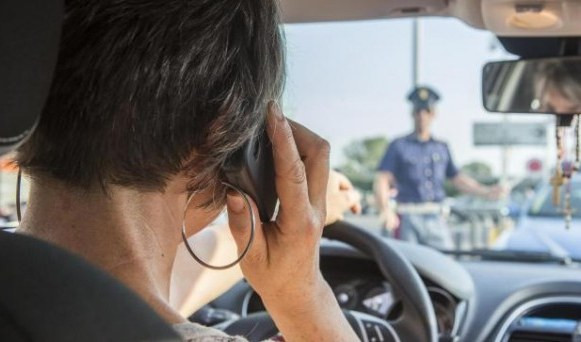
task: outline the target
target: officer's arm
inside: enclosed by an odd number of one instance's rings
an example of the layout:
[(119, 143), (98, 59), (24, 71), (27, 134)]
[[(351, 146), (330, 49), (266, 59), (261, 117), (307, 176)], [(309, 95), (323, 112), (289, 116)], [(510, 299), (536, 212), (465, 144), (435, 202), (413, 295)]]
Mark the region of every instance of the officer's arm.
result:
[(481, 184), (471, 177), (461, 172), (456, 166), (454, 162), (447, 144), (446, 146), (447, 152), (449, 157), (447, 166), (446, 167), (446, 177), (452, 180), (452, 182), (457, 189), (464, 193), (489, 199), (498, 199), (502, 197), (504, 191), (502, 187), (497, 186), (489, 187)]
[(493, 189), (487, 186), (484, 186), (469, 176), (460, 172), (452, 179), (452, 181), (455, 187), (462, 192), (468, 194), (481, 197), (490, 197)]

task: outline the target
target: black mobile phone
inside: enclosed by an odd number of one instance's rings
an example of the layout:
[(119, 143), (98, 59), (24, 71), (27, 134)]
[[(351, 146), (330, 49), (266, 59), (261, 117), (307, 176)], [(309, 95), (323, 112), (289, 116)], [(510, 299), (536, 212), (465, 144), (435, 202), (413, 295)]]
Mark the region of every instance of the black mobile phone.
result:
[(276, 192), (274, 166), (272, 145), (266, 131), (262, 131), (259, 135), (253, 137), (238, 150), (229, 157), (223, 168), (227, 182), (237, 187), (251, 197), (257, 205), (261, 221), (268, 222), (272, 220), (278, 204), (278, 196)]

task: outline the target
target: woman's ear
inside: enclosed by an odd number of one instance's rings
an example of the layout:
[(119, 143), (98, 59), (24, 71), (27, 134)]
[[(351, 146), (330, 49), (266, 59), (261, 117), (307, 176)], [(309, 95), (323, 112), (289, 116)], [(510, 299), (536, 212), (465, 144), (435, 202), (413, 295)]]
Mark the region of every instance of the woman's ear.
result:
[(224, 201), (214, 200), (216, 191), (212, 188), (208, 188), (192, 192), (188, 190), (191, 180), (191, 176), (186, 175), (184, 171), (170, 178), (166, 186), (165, 193), (176, 200), (172, 209), (179, 221), (180, 226), (185, 223), (187, 237), (195, 234), (213, 222), (225, 208)]
[(214, 205), (206, 206), (203, 204), (211, 203), (211, 194), (207, 194), (207, 192), (203, 191), (204, 192), (194, 193), (187, 203), (187, 207), (183, 216), (187, 235), (190, 236), (195, 234), (209, 225), (224, 211), (224, 205)]

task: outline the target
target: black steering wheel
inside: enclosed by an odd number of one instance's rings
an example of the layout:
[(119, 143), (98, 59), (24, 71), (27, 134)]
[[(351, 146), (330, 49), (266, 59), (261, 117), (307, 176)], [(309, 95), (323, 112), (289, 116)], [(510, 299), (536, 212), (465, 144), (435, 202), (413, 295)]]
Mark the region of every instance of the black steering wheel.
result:
[[(407, 259), (383, 240), (380, 236), (346, 222), (338, 222), (325, 228), (323, 236), (329, 239), (343, 242), (357, 249), (372, 258), (377, 264), (382, 274), (391, 285), (394, 296), (400, 300), (403, 308), (400, 316), (394, 321), (388, 322), (363, 313), (351, 311), (345, 311), (346, 317), (362, 341), (415, 341), (436, 342), (438, 338), (436, 316), (427, 289), (416, 271)], [(222, 328), (229, 334), (246, 336), (250, 341), (259, 341), (274, 336), (277, 332), (275, 325), (266, 312), (259, 312), (247, 316), (230, 323), (226, 323)]]

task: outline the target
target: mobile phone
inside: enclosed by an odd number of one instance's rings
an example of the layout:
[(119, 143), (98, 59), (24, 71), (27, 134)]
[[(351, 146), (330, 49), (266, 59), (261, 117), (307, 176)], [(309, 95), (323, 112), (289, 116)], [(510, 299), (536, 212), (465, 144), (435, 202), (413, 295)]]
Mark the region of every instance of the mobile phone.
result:
[(253, 137), (238, 150), (229, 157), (223, 168), (227, 182), (237, 187), (248, 195), (256, 203), (259, 213), (262, 222), (269, 222), (273, 219), (278, 203), (278, 196), (276, 192), (274, 164), (272, 146), (269, 137), (264, 129), (261, 133)]

